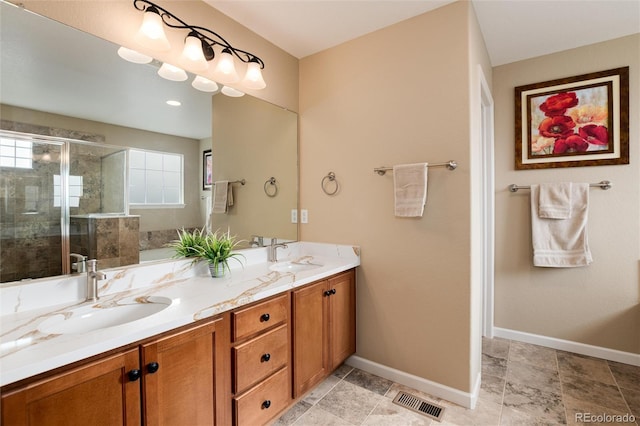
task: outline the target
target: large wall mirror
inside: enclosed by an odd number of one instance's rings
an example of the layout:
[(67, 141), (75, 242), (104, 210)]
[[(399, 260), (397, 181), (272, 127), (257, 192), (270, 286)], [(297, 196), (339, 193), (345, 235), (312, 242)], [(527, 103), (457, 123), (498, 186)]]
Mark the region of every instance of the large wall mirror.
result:
[[(172, 253), (162, 247), (182, 228), (228, 229), (249, 247), (270, 238), (291, 241), (297, 239), (297, 225), (291, 223), (291, 210), (297, 208), (298, 184), (297, 155), (297, 114), (249, 96), (235, 98), (197, 91), (190, 84), (194, 76), (183, 82), (166, 81), (157, 75), (158, 63), (134, 64), (117, 57), (117, 46), (93, 36), (3, 2), (0, 6), (0, 118), (3, 131), (0, 182), (0, 283), (71, 273), (72, 252), (89, 250), (82, 229), (107, 229), (111, 239), (97, 242), (104, 253), (88, 252), (80, 255), (103, 256), (102, 268), (169, 257)], [(176, 154), (182, 161), (183, 190), (179, 205), (131, 204), (118, 202), (131, 199), (131, 167), (143, 157), (147, 152), (149, 164), (162, 163), (161, 155)], [(246, 184), (231, 184), (234, 202), (225, 213), (211, 213), (215, 181), (242, 181)], [(27, 142), (31, 164), (15, 168), (18, 152), (25, 152)], [(126, 228), (135, 230), (136, 239), (117, 231)], [(15, 264), (31, 264), (30, 270), (17, 271)], [(182, 106), (169, 106), (167, 100), (178, 100)], [(162, 173), (154, 171), (155, 181), (161, 180)], [(65, 243), (65, 230), (72, 235)], [(140, 151), (132, 156), (131, 149)]]

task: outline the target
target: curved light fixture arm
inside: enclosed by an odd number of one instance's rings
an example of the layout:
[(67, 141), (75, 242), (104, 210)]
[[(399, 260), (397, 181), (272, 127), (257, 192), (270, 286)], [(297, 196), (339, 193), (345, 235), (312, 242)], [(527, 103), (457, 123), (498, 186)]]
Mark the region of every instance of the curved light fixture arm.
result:
[[(221, 36), (212, 30), (199, 26), (194, 26), (190, 25), (162, 7), (148, 0), (133, 0), (133, 4), (136, 9), (140, 11), (147, 12), (147, 11), (157, 13), (161, 18), (164, 24), (171, 28), (182, 29), (190, 29), (189, 35), (194, 35), (200, 39), (202, 43), (204, 56), (208, 60), (212, 60), (215, 55), (213, 49), (215, 45), (223, 46), (223, 50), (227, 49), (232, 53), (241, 61), (245, 63), (254, 62), (259, 64), (261, 69), (264, 69), (265, 65), (261, 59), (252, 53), (234, 47)], [(210, 33), (214, 38), (202, 33), (204, 32)], [(180, 25), (171, 22), (171, 20), (177, 21)]]

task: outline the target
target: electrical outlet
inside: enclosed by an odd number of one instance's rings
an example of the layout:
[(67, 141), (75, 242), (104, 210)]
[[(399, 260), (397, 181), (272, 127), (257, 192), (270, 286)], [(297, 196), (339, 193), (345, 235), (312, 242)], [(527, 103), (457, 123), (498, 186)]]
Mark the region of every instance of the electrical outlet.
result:
[(296, 209), (292, 209), (291, 212), (291, 223), (298, 223), (298, 210)]
[(308, 210), (306, 209), (301, 209), (301, 223), (305, 224), (308, 223)]

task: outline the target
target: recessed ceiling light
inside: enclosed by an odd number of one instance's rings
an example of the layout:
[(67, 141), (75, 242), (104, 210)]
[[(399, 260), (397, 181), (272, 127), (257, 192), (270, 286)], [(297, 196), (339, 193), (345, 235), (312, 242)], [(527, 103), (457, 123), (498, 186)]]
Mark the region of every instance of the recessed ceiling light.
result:
[(174, 100), (167, 100), (166, 103), (171, 106), (181, 106), (181, 102)]

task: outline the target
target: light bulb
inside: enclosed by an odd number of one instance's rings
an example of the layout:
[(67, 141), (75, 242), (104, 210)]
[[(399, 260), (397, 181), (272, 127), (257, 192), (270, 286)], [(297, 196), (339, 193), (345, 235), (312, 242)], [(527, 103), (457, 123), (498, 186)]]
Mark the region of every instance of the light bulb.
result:
[(256, 60), (251, 60), (248, 64), (246, 73), (242, 83), (246, 88), (259, 90), (263, 89), (267, 86), (263, 78), (261, 71), (260, 65)]
[(185, 43), (180, 61), (182, 66), (195, 72), (208, 70), (208, 64), (203, 52), (203, 48), (201, 39), (195, 35), (197, 33), (193, 32), (185, 38)]
[(145, 64), (150, 63), (153, 59), (152, 57), (142, 54), (134, 50), (132, 50), (122, 46), (118, 50), (117, 52), (120, 57), (130, 62), (140, 64)]
[(225, 94), (226, 96), (235, 97), (240, 97), (244, 96), (244, 93), (238, 90), (231, 87), (226, 86), (222, 86), (221, 93)]
[(216, 92), (219, 88), (216, 82), (210, 80), (201, 76), (196, 76), (192, 83), (192, 87), (198, 90), (205, 92)]
[(175, 81), (185, 81), (188, 77), (186, 72), (180, 68), (179, 68), (167, 63), (163, 63), (163, 64), (160, 68), (157, 73), (162, 77), (168, 80)]
[(239, 81), (239, 77), (235, 68), (234, 60), (230, 50), (226, 47), (221, 53), (214, 71), (214, 76), (216, 80), (220, 82), (225, 84), (229, 83), (233, 83)]
[(150, 49), (161, 51), (166, 51), (170, 49), (170, 45), (163, 28), (163, 22), (158, 10), (154, 7), (148, 7), (143, 16), (143, 21), (139, 30), (134, 39), (139, 44)]

